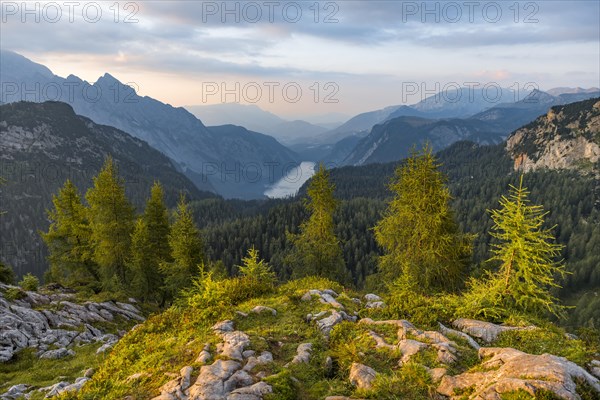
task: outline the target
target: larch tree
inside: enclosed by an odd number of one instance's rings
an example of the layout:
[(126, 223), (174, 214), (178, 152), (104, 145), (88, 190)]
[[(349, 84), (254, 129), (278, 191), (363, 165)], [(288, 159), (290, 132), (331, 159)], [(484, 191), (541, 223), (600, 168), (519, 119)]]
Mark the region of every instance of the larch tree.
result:
[(521, 175), (518, 188), (511, 185), (509, 197), (503, 196), (500, 201), (500, 208), (490, 212), (494, 224), (490, 233), (497, 241), (493, 246), (490, 262), (500, 263), (497, 272), (488, 276), (487, 290), (483, 291), (486, 300), (495, 298), (494, 303), (506, 309), (537, 315), (549, 312), (559, 316), (564, 309), (550, 291), (554, 288), (560, 288), (555, 278), (564, 277), (566, 272), (563, 263), (556, 261), (560, 256), (563, 246), (556, 243), (551, 228), (543, 228), (545, 216), (549, 213), (543, 211), (543, 206), (531, 204), (528, 198), (529, 193), (523, 185), (523, 176)]
[(169, 298), (173, 298), (180, 290), (192, 284), (192, 277), (198, 273), (200, 268), (204, 263), (205, 256), (204, 251), (204, 247), (199, 230), (194, 222), (192, 213), (189, 208), (182, 194), (175, 213), (175, 220), (171, 227), (168, 237), (168, 241), (171, 252), (171, 262), (164, 262), (160, 264), (160, 270), (164, 277), (164, 288), (166, 293)]
[(76, 187), (71, 181), (67, 180), (64, 185), (52, 199), (53, 209), (46, 211), (50, 222), (48, 233), (40, 232), (41, 236), (49, 251), (49, 258), (50, 268), (46, 276), (47, 280), (57, 282), (67, 286), (88, 286), (95, 291), (99, 290), (100, 277), (97, 264), (93, 260), (93, 250), (90, 227), (86, 207), (82, 204), (81, 197)]
[(132, 237), (131, 262), (131, 267), (134, 273), (133, 284), (135, 295), (144, 299), (152, 298), (156, 300), (162, 300), (162, 290), (164, 283), (164, 279), (159, 267), (161, 263), (170, 262), (171, 258), (169, 242), (169, 235), (170, 229), (168, 217), (168, 211), (164, 201), (164, 192), (160, 183), (155, 182), (153, 186), (143, 214), (136, 223)]
[(427, 294), (457, 290), (462, 284), (472, 253), (472, 236), (460, 232), (450, 205), (451, 196), (445, 184), (447, 179), (438, 169), (438, 165), (430, 147), (426, 145), (420, 152), (414, 151), (404, 164), (396, 169), (390, 188), (395, 197), (390, 201), (382, 218), (374, 228), (376, 241), (384, 251), (384, 255), (380, 257), (379, 264), (382, 281), (389, 283), (394, 282), (411, 291)]
[(291, 251), (286, 258), (286, 262), (292, 267), (292, 275), (299, 276), (315, 275), (338, 280), (343, 282), (347, 280), (345, 264), (340, 243), (334, 232), (334, 225), (333, 214), (338, 204), (334, 196), (334, 187), (329, 180), (329, 173), (321, 162), (308, 187), (308, 197), (305, 201), (305, 206), (311, 216), (300, 225), (300, 233), (295, 235), (288, 235), (293, 246)]
[(128, 258), (130, 254), (131, 240), (134, 224), (134, 209), (126, 197), (123, 179), (118, 176), (116, 165), (111, 157), (107, 157), (103, 167), (93, 181), (93, 187), (86, 192), (86, 199), (89, 205), (88, 218), (90, 222), (91, 236), (94, 248), (93, 259), (99, 266), (101, 280), (104, 290), (115, 292), (122, 291), (130, 277), (128, 273)]

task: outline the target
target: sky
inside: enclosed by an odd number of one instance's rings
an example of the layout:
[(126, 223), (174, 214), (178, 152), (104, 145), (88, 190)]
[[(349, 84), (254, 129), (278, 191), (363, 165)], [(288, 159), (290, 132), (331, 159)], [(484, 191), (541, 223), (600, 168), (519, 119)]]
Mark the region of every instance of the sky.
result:
[(71, 1), (39, 2), (1, 1), (0, 48), (17, 52), (48, 67), (59, 76), (76, 75), (92, 83), (106, 72), (137, 88), (138, 92), (176, 106), (237, 102), (256, 105), (287, 118), (332, 113), (354, 114), (399, 104), (411, 104), (437, 92), (459, 86), (482, 87), (500, 86), (515, 89), (518, 97), (528, 89), (562, 87), (600, 87), (600, 1), (319, 1), (187, 1)]

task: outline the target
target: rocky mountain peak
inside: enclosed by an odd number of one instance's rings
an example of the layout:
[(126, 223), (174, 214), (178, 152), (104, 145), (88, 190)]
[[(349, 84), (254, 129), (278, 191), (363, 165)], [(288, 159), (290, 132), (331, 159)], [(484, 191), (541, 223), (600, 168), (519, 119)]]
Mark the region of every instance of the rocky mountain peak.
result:
[(508, 138), (506, 149), (514, 161), (514, 169), (526, 172), (543, 168), (554, 169), (576, 169), (586, 173), (599, 171), (598, 164), (600, 160), (600, 99), (596, 98), (563, 106), (557, 106), (550, 108), (546, 114), (539, 117), (533, 122), (517, 130)]

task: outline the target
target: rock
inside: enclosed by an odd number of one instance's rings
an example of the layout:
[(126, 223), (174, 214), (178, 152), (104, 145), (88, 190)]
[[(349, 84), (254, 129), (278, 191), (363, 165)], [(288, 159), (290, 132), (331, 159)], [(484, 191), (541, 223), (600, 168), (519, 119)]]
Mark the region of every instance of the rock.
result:
[(234, 330), (234, 322), (230, 320), (227, 320), (218, 322), (214, 325), (213, 324), (212, 330), (219, 332), (233, 332)]
[(246, 359), (255, 355), (257, 353), (253, 350), (245, 350), (242, 354), (243, 358)]
[(302, 301), (310, 301), (314, 295), (321, 297), (321, 291), (312, 289), (314, 290), (310, 290), (304, 294), (301, 298)]
[(188, 389), (190, 385), (191, 381), (190, 382), (192, 371), (193, 373), (193, 367), (189, 366), (184, 366), (180, 371), (181, 381), (180, 386), (182, 391), (184, 391)]
[(321, 291), (323, 292), (321, 293), (329, 295), (333, 297), (337, 297), (339, 296), (336, 292), (331, 289), (325, 289)]
[(476, 350), (479, 350), (480, 346), (472, 337), (465, 333), (452, 329), (448, 328), (441, 323), (438, 323), (440, 327), (440, 331), (445, 335), (447, 336), (451, 334), (455, 335), (462, 338), (466, 340), (470, 346)]
[(277, 311), (274, 309), (269, 307), (263, 306), (255, 306), (251, 311), (251, 312), (259, 314), (264, 312), (268, 312), (275, 316), (277, 315)]
[(139, 372), (133, 374), (128, 377), (127, 377), (125, 381), (128, 383), (134, 382), (142, 379), (147, 378), (151, 376), (149, 373), (143, 372)]
[(111, 350), (114, 345), (113, 343), (107, 343), (103, 345), (96, 350), (96, 354), (100, 354), (108, 351)]
[(228, 380), (235, 372), (241, 368), (241, 363), (231, 360), (218, 360), (211, 365), (201, 367), (199, 375), (195, 383), (191, 387), (189, 393), (189, 398), (206, 399), (217, 399), (224, 398), (226, 394), (224, 386), (224, 381)]
[(263, 396), (267, 394), (272, 393), (272, 387), (265, 382), (259, 382), (249, 386), (237, 389), (233, 391), (227, 396), (227, 400), (261, 400)]
[(343, 305), (336, 300), (335, 299), (331, 294), (327, 293), (322, 293), (320, 299), (319, 299), (321, 303), (328, 304), (337, 309), (344, 309)]
[(13, 347), (11, 346), (3, 346), (1, 347), (0, 348), (0, 362), (6, 362), (12, 359), (12, 358), (14, 354)]
[(428, 372), (431, 377), (433, 383), (438, 383), (447, 373), (447, 369), (445, 368), (434, 368), (432, 369), (428, 369)]
[(488, 344), (494, 342), (502, 332), (513, 330), (522, 330), (537, 329), (534, 327), (516, 327), (499, 325), (488, 322), (461, 318), (454, 321), (452, 325), (461, 331), (471, 336), (479, 339)]
[(62, 392), (78, 392), (91, 378), (84, 377), (80, 377), (79, 379), (78, 377), (74, 383), (67, 386), (62, 389)]
[[(328, 336), (332, 328), (336, 325), (344, 320), (356, 322), (357, 318), (356, 316), (350, 316), (344, 311), (331, 310), (331, 315), (328, 317), (317, 321), (317, 325), (324, 335)], [(313, 316), (313, 320), (324, 313), (320, 313), (315, 316)]]
[(305, 363), (309, 363), (312, 350), (312, 343), (302, 343), (304, 344), (300, 344), (297, 348), (297, 353), (294, 357), (291, 362), (292, 364)]
[(371, 389), (372, 383), (376, 376), (376, 371), (370, 367), (357, 363), (353, 363), (350, 370), (350, 374), (349, 378), (351, 383), (356, 386), (360, 389)]
[(364, 300), (365, 298), (366, 302), (377, 302), (382, 301), (382, 298), (379, 296), (375, 294), (371, 293), (364, 295)]
[(381, 336), (376, 333), (372, 331), (369, 331), (368, 334), (375, 340), (376, 344), (376, 348), (386, 348), (392, 350), (393, 350), (397, 347), (387, 343)]
[(594, 390), (600, 394), (600, 382), (582, 368), (564, 358), (548, 354), (538, 355), (532, 355), (510, 348), (481, 348), (478, 355), (482, 359), (491, 358), (482, 364), (483, 372), (464, 373), (456, 376), (444, 376), (436, 391), (453, 399), (465, 398), (465, 395), (456, 394), (471, 389), (468, 399), (495, 399), (500, 400), (502, 394), (522, 389), (533, 396), (537, 390), (544, 389), (552, 392), (560, 398), (572, 400), (579, 400), (580, 398), (576, 393), (576, 379), (584, 381)]
[(211, 355), (209, 351), (210, 347), (210, 344), (205, 344), (202, 351), (199, 354), (195, 362), (198, 363), (206, 364), (211, 359)]
[(403, 339), (398, 344), (398, 348), (401, 352), (402, 356), (400, 362), (401, 363), (405, 363), (409, 361), (412, 356), (413, 356), (423, 349), (427, 348), (427, 344), (415, 340), (409, 339)]
[(246, 316), (247, 318), (248, 314), (244, 312), (238, 310), (237, 312), (236, 310), (236, 314), (240, 316), (245, 318)]
[(365, 307), (367, 308), (374, 309), (378, 309), (385, 308), (385, 303), (381, 301), (376, 301), (378, 302), (370, 302), (366, 303)]
[(249, 336), (243, 332), (239, 331), (235, 331), (231, 332), (226, 332), (222, 334), (223, 343), (220, 351), (221, 355), (226, 357), (230, 359), (241, 361), (243, 360), (243, 352), (245, 348), (250, 344)]
[(60, 349), (46, 351), (39, 356), (39, 358), (46, 359), (58, 359), (63, 358), (69, 356), (74, 356), (75, 354), (74, 350), (63, 348), (58, 348)]
[(43, 389), (48, 391), (46, 395), (45, 394), (45, 398), (48, 398), (56, 396), (63, 392), (65, 387), (69, 386), (70, 384), (71, 383), (65, 381), (61, 381), (49, 387)]
[(10, 387), (6, 393), (0, 394), (0, 399), (5, 400), (13, 400), (21, 398), (23, 398), (29, 387), (28, 385), (23, 384), (19, 384)]
[(231, 392), (236, 389), (248, 386), (253, 384), (254, 382), (253, 378), (249, 375), (247, 371), (242, 370), (238, 370), (228, 379), (223, 383), (223, 387), (225, 392), (227, 393)]
[(273, 354), (267, 351), (263, 351), (259, 357), (250, 356), (246, 364), (243, 369), (246, 371), (251, 371), (255, 367), (258, 365), (262, 365), (267, 364), (271, 362), (273, 362)]

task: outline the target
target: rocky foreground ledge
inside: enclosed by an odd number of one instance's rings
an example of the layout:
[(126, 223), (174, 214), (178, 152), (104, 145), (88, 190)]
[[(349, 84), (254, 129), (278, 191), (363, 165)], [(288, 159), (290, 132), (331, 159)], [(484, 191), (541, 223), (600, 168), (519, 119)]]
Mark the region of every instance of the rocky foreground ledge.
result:
[[(512, 348), (496, 346), (497, 340), (505, 332), (518, 330), (527, 331), (539, 329), (533, 326), (515, 327), (468, 319), (458, 319), (448, 326), (441, 324), (433, 330), (420, 329), (409, 321), (377, 319), (377, 310), (385, 309), (386, 305), (378, 295), (369, 294), (359, 299), (341, 295), (330, 289), (301, 291), (296, 304), (265, 298), (230, 311), (230, 318), (219, 321), (199, 340), (193, 340), (184, 346), (190, 356), (186, 362), (167, 372), (150, 369), (143, 364), (123, 375), (122, 381), (125, 388), (138, 388), (146, 382), (157, 382), (140, 397), (155, 400), (270, 400), (279, 398), (277, 385), (283, 382), (279, 377), (285, 376), (300, 385), (294, 374), (305, 366), (315, 373), (333, 376), (343, 381), (343, 391), (334, 391), (323, 397), (327, 400), (348, 400), (373, 397), (374, 391), (388, 372), (359, 353), (345, 372), (336, 369), (336, 354), (332, 350), (340, 329), (362, 332), (362, 344), (394, 364), (393, 371), (416, 365), (427, 375), (431, 398), (465, 400), (500, 400), (510, 393), (525, 392), (533, 397), (550, 393), (557, 398), (572, 400), (587, 398), (600, 398), (600, 362), (594, 361), (585, 367), (553, 354), (531, 354)], [(95, 322), (105, 322), (120, 318), (139, 321), (144, 319), (135, 305), (123, 303), (76, 303), (66, 294), (42, 295), (28, 293), (26, 297), (13, 304), (0, 297), (0, 344), (14, 352), (27, 346), (36, 348), (39, 356), (61, 349), (68, 352), (76, 343), (105, 342), (107, 333), (91, 331)], [(82, 388), (85, 396), (92, 386), (104, 383), (86, 375), (74, 383), (62, 382), (44, 390), (48, 398), (65, 390), (76, 391)], [(32, 389), (18, 385), (3, 394), (0, 399), (16, 399), (30, 394)], [(295, 321), (286, 335), (275, 338), (267, 335), (276, 325)], [(457, 367), (468, 354), (477, 359), (465, 367)], [(13, 340), (17, 333), (25, 337), (17, 346)], [(287, 346), (294, 346), (288, 351), (282, 351)], [(371, 318), (363, 317), (366, 310)]]
[[(503, 332), (513, 330), (531, 330), (537, 327), (514, 327), (467, 319), (456, 320), (451, 328), (440, 324), (438, 330), (420, 330), (407, 320), (376, 320), (358, 317), (356, 312), (348, 314), (333, 290), (309, 290), (301, 300), (330, 310), (307, 314), (303, 323), (313, 324), (327, 340), (335, 326), (345, 321), (373, 328), (369, 332), (376, 348), (401, 356), (397, 365), (418, 361), (420, 353), (427, 351), (435, 355), (438, 368), (426, 368), (436, 388), (436, 397), (442, 399), (502, 400), (503, 395), (521, 390), (534, 396), (541, 391), (551, 392), (560, 399), (579, 400), (578, 385), (585, 384), (600, 397), (600, 383), (596, 376), (600, 371), (592, 366), (589, 372), (565, 358), (548, 354), (534, 355), (510, 348), (487, 347)], [(246, 348), (252, 347), (250, 336), (245, 332), (237, 329), (233, 320), (223, 320), (213, 326), (212, 331), (219, 339), (218, 345), (204, 344), (193, 365), (184, 366), (177, 374), (170, 374), (171, 379), (159, 389), (160, 394), (151, 400), (257, 400), (276, 398), (265, 367), (274, 363), (285, 363), (283, 367), (312, 362), (313, 342), (299, 343), (295, 354), (291, 360), (280, 360), (270, 351), (255, 352)], [(380, 372), (370, 366), (354, 362), (351, 367), (348, 379), (351, 385), (368, 394)], [(476, 369), (452, 376), (449, 372), (463, 355), (465, 343), (477, 351), (480, 363)], [(257, 306), (248, 312), (236, 311), (236, 319), (250, 318), (252, 314), (266, 313), (275, 317), (284, 311), (264, 306)], [(362, 299), (350, 299), (365, 308), (384, 308), (385, 304), (375, 294), (369, 294)], [(385, 338), (375, 332), (377, 326), (387, 326), (397, 331), (397, 338), (393, 341)], [(143, 373), (136, 373), (127, 379), (132, 383), (146, 377)], [(353, 400), (357, 397), (329, 396), (325, 400)], [(331, 367), (332, 359), (328, 356), (324, 368)]]
[[(125, 322), (141, 322), (145, 320), (141, 312), (134, 304), (117, 302), (91, 302), (77, 303), (74, 294), (62, 289), (42, 293), (26, 291), (21, 291), (18, 299), (10, 300), (6, 299), (5, 293), (10, 290), (19, 290), (13, 286), (0, 284), (0, 362), (10, 362), (18, 351), (28, 348), (33, 348), (37, 357), (44, 359), (57, 359), (75, 355), (74, 346), (95, 343), (101, 344), (96, 353), (102, 353), (112, 348), (126, 332), (115, 328), (115, 333), (108, 333), (105, 326), (121, 326)], [(54, 396), (66, 390), (78, 390), (90, 379), (92, 372), (88, 371), (74, 383), (60, 382), (50, 387), (41, 389)], [(14, 399), (22, 397), (28, 389), (27, 385), (15, 385), (5, 393), (0, 395), (1, 399)]]

